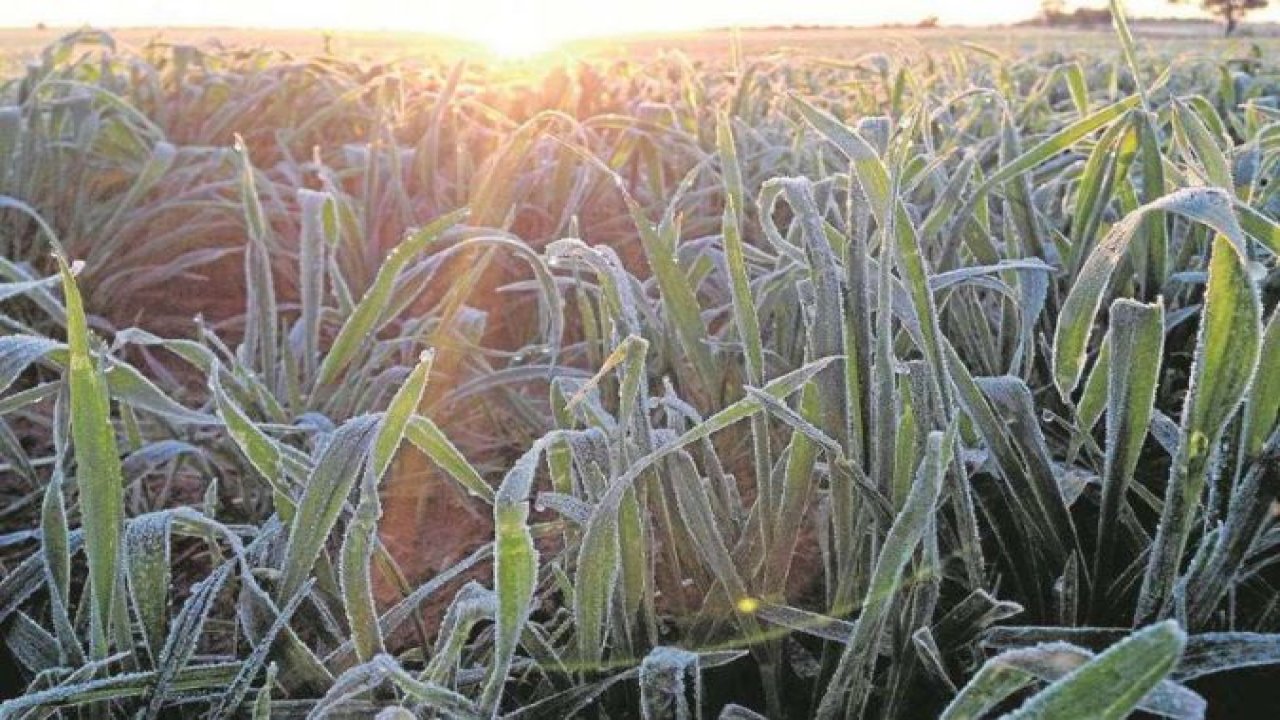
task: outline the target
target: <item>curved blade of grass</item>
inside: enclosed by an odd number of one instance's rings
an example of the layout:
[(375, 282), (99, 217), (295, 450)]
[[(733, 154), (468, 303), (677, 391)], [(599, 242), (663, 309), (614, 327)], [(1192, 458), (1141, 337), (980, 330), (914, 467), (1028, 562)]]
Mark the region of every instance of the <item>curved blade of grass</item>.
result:
[(1234, 190), (1234, 182), (1231, 165), (1218, 142), (1214, 139), (1213, 134), (1198, 114), (1185, 102), (1175, 99), (1172, 104), (1172, 117), (1175, 136), (1193, 168), (1197, 169), (1205, 182), (1230, 192)]
[(724, 706), (721, 710), (718, 720), (767, 720), (767, 718), (763, 715), (737, 704), (731, 703)]
[(371, 571), (371, 561), (377, 541), (377, 525), (382, 512), (378, 491), (378, 486), (403, 438), (408, 422), (422, 400), (433, 357), (430, 352), (424, 352), (418, 364), (390, 402), (377, 431), (364, 472), (360, 498), (340, 549), (339, 580), (343, 603), (357, 656), (360, 662), (365, 662), (384, 651), (383, 637), (378, 626)]
[(381, 506), (378, 494), (378, 476), (371, 466), (365, 466), (360, 498), (351, 521), (347, 526), (340, 552), (339, 571), (339, 583), (343, 599), (343, 605), (358, 661), (365, 662), (384, 651), (383, 638), (378, 627), (376, 606), (374, 601), (371, 571), (371, 560), (377, 540), (377, 524), (381, 514)]
[(1035, 682), (1035, 676), (1004, 660), (1002, 656), (988, 660), (951, 701), (940, 716), (940, 720), (978, 720), (1002, 702)]
[(0, 336), (0, 393), (6, 393), (16, 380), (34, 363), (66, 348), (65, 344), (49, 338), (33, 335), (15, 335)]
[(1259, 456), (1267, 440), (1280, 422), (1280, 309), (1272, 312), (1263, 336), (1259, 357), (1258, 372), (1250, 389), (1242, 434), (1243, 438), (1241, 452), (1245, 458), (1255, 458)]
[(38, 290), (46, 289), (58, 284), (61, 280), (56, 276), (49, 276), (34, 280), (11, 282), (0, 282), (0, 303), (10, 298)]
[(1207, 675), (1242, 668), (1280, 664), (1280, 634), (1270, 634), (1243, 632), (1218, 632), (1194, 635), (1189, 638), (1186, 650), (1173, 674), (1180, 681), (1187, 681)]
[(1238, 214), (1241, 225), (1246, 232), (1264, 245), (1273, 255), (1280, 256), (1280, 225), (1263, 213), (1243, 203), (1237, 203), (1235, 209)]
[[(14, 617), (13, 621), (6, 624), (3, 636), (3, 641), (7, 650), (14, 661), (33, 675), (64, 666), (68, 664), (61, 661), (61, 651), (58, 640), (27, 614), (19, 611)], [(76, 663), (84, 663), (81, 657)]]
[(216, 416), (189, 409), (174, 400), (133, 366), (122, 362), (113, 362), (103, 373), (111, 397), (124, 405), (158, 415), (171, 422), (181, 425), (217, 425), (221, 424)]
[[(944, 720), (980, 717), (1018, 691), (1038, 681), (1051, 682), (1058, 681), (1096, 658), (1092, 651), (1063, 642), (1047, 642), (1031, 647), (1008, 650), (987, 661), (975, 676), (961, 691), (943, 714)], [(1205, 701), (1193, 692), (1169, 679), (1159, 683), (1138, 702), (1138, 709), (1164, 717), (1191, 720), (1203, 719), (1206, 706)]]
[[(1167, 279), (1168, 267), (1169, 224), (1164, 217), (1147, 217), (1140, 230), (1141, 246), (1145, 251), (1134, 255), (1135, 268), (1139, 271), (1145, 294), (1149, 297), (1163, 287)], [(1142, 203), (1150, 203), (1166, 193), (1164, 158), (1156, 117), (1153, 113), (1147, 112), (1136, 118), (1135, 123), (1139, 133), (1139, 162), (1142, 174), (1141, 183), (1138, 189)]]
[[(46, 564), (44, 558), (38, 554), (31, 554), (0, 579), (0, 623), (6, 620), (28, 599), (38, 590), (46, 580), (45, 572)], [(69, 552), (74, 553), (83, 546), (83, 532), (78, 530), (69, 534)]]
[(1095, 718), (1099, 720), (1121, 720), (1137, 707), (1144, 697), (1170, 673), (1180, 657), (1186, 642), (1186, 635), (1173, 621), (1167, 621), (1143, 629), (1120, 642), (1024, 703), (1018, 710), (1005, 716), (1009, 720), (1073, 718)]
[(417, 681), (410, 675), (389, 655), (381, 654), (366, 663), (351, 668), (338, 677), (323, 697), (312, 708), (306, 716), (308, 720), (318, 720), (341, 715), (338, 711), (343, 703), (377, 688), (389, 681), (412, 699), (460, 720), (474, 720), (481, 717), (470, 700), (459, 694), (449, 690)]
[(494, 619), (497, 614), (497, 599), (493, 591), (469, 581), (454, 597), (442, 621), (430, 662), (420, 676), (421, 680), (447, 686), (457, 669), (462, 653), (476, 623)]
[(1147, 101), (1147, 84), (1144, 80), (1138, 64), (1136, 53), (1136, 44), (1129, 26), (1122, 0), (1109, 0), (1109, 7), (1112, 23), (1120, 42), (1125, 60), (1133, 76), (1133, 80), (1139, 91), (1145, 105)]
[(577, 552), (573, 600), (573, 610), (576, 628), (578, 657), (579, 661), (588, 665), (599, 662), (603, 654), (604, 630), (610, 599), (614, 595), (620, 568), (619, 531), (617, 513), (588, 521)]
[(1234, 213), (1230, 196), (1224, 191), (1214, 188), (1188, 188), (1167, 195), (1132, 212), (1116, 224), (1085, 261), (1062, 307), (1054, 338), (1053, 355), (1054, 379), (1060, 394), (1067, 399), (1077, 385), (1083, 367), (1087, 345), (1101, 301), (1111, 284), (1112, 274), (1124, 256), (1127, 246), (1148, 214), (1159, 211), (1178, 214), (1208, 226), (1228, 237), (1241, 253), (1245, 246), (1244, 234)]

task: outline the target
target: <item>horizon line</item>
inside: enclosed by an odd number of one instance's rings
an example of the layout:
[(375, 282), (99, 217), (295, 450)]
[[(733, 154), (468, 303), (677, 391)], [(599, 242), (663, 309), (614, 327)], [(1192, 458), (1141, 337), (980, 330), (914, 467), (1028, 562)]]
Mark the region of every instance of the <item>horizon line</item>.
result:
[[(892, 29), (996, 29), (1036, 24), (1037, 16), (1033, 15), (1025, 18), (998, 23), (941, 22), (935, 25), (923, 24), (936, 16), (924, 16), (915, 20), (874, 23), (749, 23), (728, 25), (720, 24), (683, 28), (666, 28), (643, 29), (630, 32), (604, 32), (565, 37), (564, 41), (657, 35), (673, 35), (704, 32), (791, 30), (818, 31), (829, 30)], [(207, 30), (276, 31), (365, 32), (442, 37), (473, 43), (473, 38), (449, 32), (377, 26), (340, 26), (280, 24), (246, 25), (216, 23), (106, 24), (83, 23), (79, 24), (5, 24), (0, 21), (0, 31), (38, 31), (127, 30)], [(1173, 15), (1129, 16), (1130, 23), (1152, 22), (1163, 23), (1220, 25), (1220, 20), (1207, 17), (1184, 17)], [(1063, 24), (1056, 29), (1087, 29), (1093, 25)], [(1254, 26), (1280, 24), (1280, 20), (1261, 20), (1249, 22)]]

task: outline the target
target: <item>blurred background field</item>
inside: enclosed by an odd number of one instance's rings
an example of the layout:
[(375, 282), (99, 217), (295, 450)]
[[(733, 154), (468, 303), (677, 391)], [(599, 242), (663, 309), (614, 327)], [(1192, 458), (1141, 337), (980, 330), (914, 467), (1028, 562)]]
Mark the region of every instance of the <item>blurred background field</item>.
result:
[[(705, 61), (727, 60), (734, 32), (741, 37), (743, 53), (752, 57), (777, 53), (848, 58), (871, 52), (910, 52), (917, 49), (944, 50), (969, 41), (1011, 55), (1048, 51), (1117, 53), (1111, 28), (1050, 28), (1014, 25), (1001, 27), (944, 27), (924, 29), (904, 27), (770, 28), (726, 29), (656, 33), (567, 41), (538, 61), (572, 58), (626, 58), (641, 60), (667, 50), (676, 50)], [(112, 28), (112, 34), (122, 43), (140, 47), (150, 42), (268, 48), (296, 55), (310, 55), (329, 50), (343, 57), (374, 62), (405, 59), (449, 61), (461, 57), (484, 58), (491, 53), (481, 43), (421, 32), (173, 27), (169, 28)], [(1264, 48), (1280, 48), (1280, 25), (1251, 24), (1237, 37), (1223, 38), (1219, 24), (1207, 22), (1160, 22), (1134, 25), (1136, 39), (1149, 51), (1213, 55), (1257, 43)], [(43, 47), (74, 28), (0, 28), (0, 62), (19, 63), (34, 58)]]

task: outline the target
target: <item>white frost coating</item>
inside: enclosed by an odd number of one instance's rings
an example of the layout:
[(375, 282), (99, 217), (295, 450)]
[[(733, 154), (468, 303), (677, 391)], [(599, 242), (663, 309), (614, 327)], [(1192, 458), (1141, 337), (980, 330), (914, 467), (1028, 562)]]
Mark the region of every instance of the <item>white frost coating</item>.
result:
[[(701, 687), (698, 655), (680, 648), (661, 646), (653, 649), (645, 658), (640, 668), (639, 681), (641, 692), (642, 717), (646, 720), (684, 720), (698, 714), (701, 704)], [(692, 684), (692, 699), (689, 691)]]

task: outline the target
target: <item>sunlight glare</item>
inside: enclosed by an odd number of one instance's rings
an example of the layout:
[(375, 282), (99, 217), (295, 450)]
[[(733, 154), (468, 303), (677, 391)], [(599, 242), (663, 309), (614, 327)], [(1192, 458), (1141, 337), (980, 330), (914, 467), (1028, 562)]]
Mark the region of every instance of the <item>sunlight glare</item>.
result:
[(560, 40), (537, 12), (533, 10), (530, 3), (508, 3), (502, 10), (499, 17), (492, 18), (475, 32), (475, 39), (480, 42), (496, 57), (506, 60), (523, 60), (549, 52), (559, 44)]

